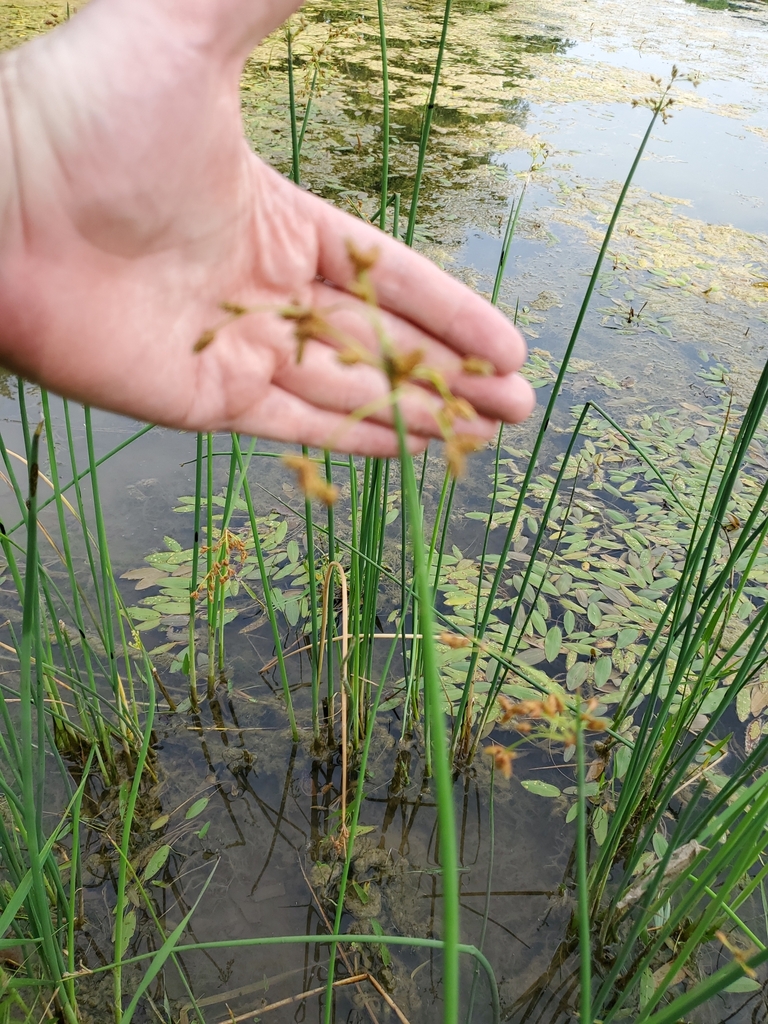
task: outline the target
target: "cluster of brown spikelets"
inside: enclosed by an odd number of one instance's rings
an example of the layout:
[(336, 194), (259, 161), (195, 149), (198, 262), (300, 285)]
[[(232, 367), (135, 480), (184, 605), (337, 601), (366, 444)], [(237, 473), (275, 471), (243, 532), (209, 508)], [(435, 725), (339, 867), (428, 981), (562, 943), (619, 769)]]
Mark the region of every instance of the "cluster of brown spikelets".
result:
[[(388, 395), (351, 413), (347, 420), (353, 422), (361, 420), (397, 402), (402, 387), (408, 384), (421, 386), (441, 399), (442, 405), (437, 414), (437, 422), (445, 444), (445, 457), (451, 473), (458, 477), (465, 471), (467, 456), (483, 445), (478, 438), (460, 429), (460, 423), (474, 419), (477, 414), (470, 402), (451, 393), (442, 373), (426, 364), (424, 350), (398, 351), (386, 335), (378, 313), (377, 297), (370, 273), (380, 255), (376, 248), (363, 253), (348, 240), (347, 251), (353, 272), (353, 279), (347, 290), (368, 307), (372, 326), (378, 342), (378, 351), (372, 351), (355, 338), (335, 328), (320, 309), (296, 303), (276, 309), (279, 316), (292, 323), (297, 346), (297, 362), (301, 361), (308, 340), (320, 340), (335, 346), (339, 361), (345, 365), (363, 364), (379, 369), (389, 381)], [(296, 473), (299, 486), (308, 497), (330, 505), (338, 498), (338, 490), (320, 477), (316, 463), (304, 456), (286, 454), (283, 461)], [(194, 352), (201, 352), (213, 342), (219, 330), (236, 319), (259, 310), (251, 309), (231, 303), (222, 303), (221, 308), (225, 316), (218, 325), (203, 332), (194, 345)], [(473, 355), (463, 360), (462, 369), (468, 374), (486, 376), (494, 374), (492, 363)]]
[[(201, 581), (196, 591), (191, 594), (192, 598), (197, 599), (202, 591), (207, 590), (209, 603), (213, 601), (216, 584), (223, 585), (230, 580), (234, 579), (238, 568), (244, 564), (247, 556), (247, 549), (242, 539), (228, 529), (225, 529), (216, 544), (211, 546), (214, 556), (211, 569)], [(206, 546), (201, 546), (201, 553), (205, 553), (210, 549)]]
[[(497, 698), (502, 711), (498, 721), (502, 725), (514, 720), (516, 732), (526, 737), (535, 731), (549, 740), (568, 746), (576, 743), (576, 711), (570, 708), (553, 692), (542, 699), (531, 699), (514, 702), (502, 694)], [(513, 761), (518, 757), (513, 748), (515, 744), (508, 747), (498, 744), (492, 744), (484, 748), (484, 752), (493, 758), (495, 766), (507, 779), (511, 777)], [(594, 712), (599, 704), (597, 698), (591, 698), (580, 712), (582, 727), (589, 731), (603, 731), (609, 726), (607, 720), (595, 717)]]

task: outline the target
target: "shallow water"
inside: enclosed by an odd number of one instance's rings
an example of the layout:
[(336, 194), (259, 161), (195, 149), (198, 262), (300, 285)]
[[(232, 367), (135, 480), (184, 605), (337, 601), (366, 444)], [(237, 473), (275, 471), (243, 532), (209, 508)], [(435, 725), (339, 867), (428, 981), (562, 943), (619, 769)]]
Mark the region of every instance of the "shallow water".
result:
[[(619, 235), (579, 345), (582, 363), (563, 396), (557, 425), (565, 426), (573, 403), (597, 396), (624, 423), (650, 409), (708, 398), (700, 372), (722, 361), (733, 367), (736, 393), (743, 398), (763, 362), (768, 341), (768, 291), (755, 286), (768, 279), (768, 10), (765, 4), (658, 0), (630, 10), (617, 2), (464, 3), (456, 2), (422, 198), (418, 247), (481, 290), (489, 293), (509, 205), (530, 165), (530, 146), (544, 142), (550, 154), (529, 187), (502, 294), (503, 308), (518, 308), (528, 341), (556, 358), (564, 349), (607, 216), (650, 114), (629, 101), (653, 93), (648, 75), (668, 76), (672, 63), (704, 77), (697, 89), (683, 82), (673, 120), (658, 127), (636, 179)], [(172, 816), (153, 842), (173, 840), (174, 853), (154, 887), (168, 928), (176, 924), (217, 866), (193, 919), (190, 940), (327, 932), (312, 863), (329, 858), (322, 841), (338, 814), (339, 759), (312, 760), (306, 740), (293, 749), (280, 707), (277, 677), (258, 671), (273, 655), (267, 625), (245, 608), (229, 629), (227, 689), (198, 717), (161, 715), (157, 723), (159, 779), (145, 817)], [(549, 1022), (575, 1020), (568, 1007), (569, 964), (527, 1005), (524, 996), (549, 965), (572, 912), (568, 874), (574, 831), (564, 821), (567, 798), (545, 799), (497, 779), (490, 912), (485, 947), (499, 979), (504, 1020)], [(377, 206), (380, 96), (375, 8), (329, 3), (307, 8), (308, 26), (294, 45), (299, 69), (319, 60), (321, 91), (314, 99), (303, 152), (303, 179), (309, 188), (372, 217)], [(386, 932), (440, 935), (440, 892), (436, 874), (435, 812), (417, 741), (400, 749), (397, 711), (381, 715), (361, 822), (372, 829), (364, 843), (386, 852), (386, 861), (359, 874)], [(188, 546), (192, 517), (172, 511), (179, 497), (192, 491), (193, 438), (155, 430), (105, 466), (101, 477), (115, 570), (134, 569), (170, 535)], [(206, 1021), (221, 1021), (322, 984), (326, 946), (199, 952), (182, 959), (196, 997), (207, 1000)], [(393, 88), (392, 191), (402, 187), (406, 203), (422, 105), (440, 26), (433, 3), (390, 3), (386, 9)], [(479, 942), (489, 867), (489, 768), (484, 758), (455, 787), (461, 842), (464, 942)], [(244, 76), (244, 117), (256, 147), (285, 172), (289, 162), (284, 44), (278, 36), (257, 50)], [(391, 970), (395, 999), (411, 1022), (440, 1019), (440, 955), (393, 950)], [(83, 956), (95, 964), (109, 937), (112, 881), (95, 836), (87, 853), (90, 930)], [(463, 515), (487, 504), (488, 462), (479, 457), (458, 493), (451, 540), (468, 556), (478, 549), (478, 524)], [(696, 1021), (765, 1021), (768, 1013), (761, 995), (728, 997), (697, 1013)], [(516, 767), (518, 777), (573, 784), (559, 750), (532, 747)], [(395, 1019), (370, 987), (339, 990), (336, 1019), (369, 1020), (363, 997), (380, 1021)], [(50, 20), (53, 4), (5, 5), (1, 11), (5, 37), (14, 40)], [(261, 461), (262, 511), (299, 503), (299, 495), (274, 462)], [(268, 1014), (264, 1020), (320, 1020), (320, 1001), (315, 997)], [(301, 725), (308, 726), (307, 663), (297, 657), (291, 667)], [(99, 442), (106, 451), (135, 426), (99, 415)], [(2, 399), (3, 437), (20, 451), (14, 401)], [(624, 334), (604, 309), (647, 304)], [(183, 1016), (187, 995), (169, 971), (167, 994), (175, 1013)], [(159, 658), (167, 686), (183, 696), (183, 678)], [(486, 989), (479, 985), (473, 1020), (490, 1020)], [(167, 623), (144, 638), (160, 646), (180, 625)], [(210, 802), (194, 821), (185, 821), (186, 808), (203, 796)], [(523, 447), (530, 427), (508, 432), (509, 443)], [(0, 497), (2, 520), (16, 522), (6, 493)], [(126, 581), (124, 595), (133, 604), (143, 597)], [(223, 487), (226, 467), (221, 459), (216, 482)], [(437, 467), (426, 492), (440, 487)], [(465, 993), (472, 969), (464, 966)]]

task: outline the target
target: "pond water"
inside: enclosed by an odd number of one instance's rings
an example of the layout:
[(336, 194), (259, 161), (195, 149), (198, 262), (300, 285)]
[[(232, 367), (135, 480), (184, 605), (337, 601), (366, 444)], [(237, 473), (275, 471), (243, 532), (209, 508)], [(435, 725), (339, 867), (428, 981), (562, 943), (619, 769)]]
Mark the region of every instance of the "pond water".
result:
[[(536, 156), (501, 294), (502, 309), (514, 313), (536, 354), (530, 374), (545, 395), (570, 333), (603, 230), (650, 115), (631, 100), (656, 95), (650, 74), (666, 80), (674, 63), (693, 80), (679, 82), (670, 122), (658, 126), (637, 174), (556, 415), (556, 426), (566, 428), (572, 405), (595, 398), (629, 429), (667, 430), (641, 421), (652, 410), (678, 410), (663, 421), (673, 432), (722, 400), (720, 363), (728, 366), (736, 400), (744, 402), (768, 352), (768, 3), (656, 0), (630, 8), (617, 0), (455, 0), (415, 243), (421, 250), (483, 292), (490, 293), (507, 215)], [(226, 685), (198, 716), (161, 713), (156, 724), (158, 781), (141, 811), (148, 857), (158, 840), (148, 825), (169, 814), (161, 835), (174, 848), (154, 890), (169, 931), (208, 885), (188, 929), (191, 941), (289, 934), (324, 934), (333, 911), (316, 862), (332, 860), (325, 839), (338, 817), (339, 758), (312, 759), (307, 739), (292, 745), (273, 668), (259, 672), (274, 656), (268, 628), (255, 603), (242, 600), (228, 633)], [(455, 787), (461, 834), (462, 939), (480, 945), (486, 890), (492, 891), (484, 946), (499, 980), (503, 1020), (572, 1022), (573, 963), (546, 974), (572, 914), (573, 826), (565, 823), (568, 793), (547, 800), (512, 782), (496, 779), (492, 844), (488, 760), (481, 757)], [(347, 4), (311, 2), (294, 46), (302, 111), (318, 68), (302, 155), (303, 185), (370, 218), (378, 206), (381, 101), (376, 7), (355, 0)], [(418, 740), (401, 742), (398, 709), (383, 714), (374, 735), (356, 877), (368, 900), (350, 904), (345, 926), (352, 929), (375, 917), (387, 933), (439, 936), (441, 913), (434, 804)], [(115, 572), (140, 568), (148, 554), (166, 550), (165, 535), (189, 547), (193, 519), (173, 510), (193, 489), (194, 438), (155, 429), (106, 464), (100, 478)], [(320, 945), (207, 951), (182, 958), (207, 1022), (252, 1018), (264, 1005), (319, 987), (329, 952)], [(401, 190), (406, 207), (422, 111), (439, 35), (441, 11), (432, 2), (392, 0), (386, 7), (393, 109), (390, 192)], [(284, 39), (278, 34), (255, 52), (243, 77), (244, 122), (257, 150), (284, 172), (290, 167)], [(389, 961), (353, 950), (350, 967), (381, 972), (408, 1021), (440, 1019), (441, 961), (427, 949), (396, 950)], [(87, 928), (82, 958), (93, 966), (108, 955), (114, 868), (107, 841), (94, 832), (85, 851)], [(465, 557), (477, 553), (482, 533), (471, 513), (487, 508), (489, 460), (479, 455), (456, 494), (450, 539)], [(170, 614), (145, 633), (166, 685), (180, 700), (185, 681), (175, 664), (182, 621)], [(12, 43), (62, 17), (60, 6), (46, 3), (4, 4), (0, 12), (0, 39)], [(517, 778), (548, 781), (563, 792), (574, 776), (557, 748), (532, 744), (516, 767)], [(289, 518), (301, 497), (275, 461), (259, 460), (260, 510)], [(768, 1021), (764, 993), (719, 998), (695, 1014), (696, 1021)], [(396, 1020), (372, 987), (338, 989), (336, 1020)], [(265, 1014), (266, 1021), (321, 1020), (322, 1001), (316, 995)], [(301, 727), (309, 726), (308, 663), (298, 656), (290, 669)], [(99, 414), (99, 445), (106, 452), (138, 426)], [(18, 414), (13, 396), (0, 399), (5, 445), (21, 451)], [(193, 1020), (184, 988), (169, 970), (166, 994), (175, 1019)], [(125, 580), (125, 600), (134, 606), (158, 587)], [(488, 993), (480, 979), (473, 1020), (490, 1020)], [(95, 794), (91, 813), (109, 815), (114, 794)], [(525, 448), (533, 426), (508, 431), (511, 448)], [(10, 494), (0, 494), (2, 520), (16, 522)], [(427, 499), (436, 499), (442, 468), (427, 476)], [(193, 821), (184, 815), (203, 796), (209, 801)], [(226, 482), (226, 459), (216, 463), (216, 486)], [(562, 445), (556, 437), (545, 456), (548, 465)], [(463, 965), (465, 993), (471, 985), (472, 964)], [(302, 632), (284, 621), (288, 643)], [(5, 595), (2, 613), (14, 617), (13, 602)], [(699, 444), (716, 429), (711, 415)]]

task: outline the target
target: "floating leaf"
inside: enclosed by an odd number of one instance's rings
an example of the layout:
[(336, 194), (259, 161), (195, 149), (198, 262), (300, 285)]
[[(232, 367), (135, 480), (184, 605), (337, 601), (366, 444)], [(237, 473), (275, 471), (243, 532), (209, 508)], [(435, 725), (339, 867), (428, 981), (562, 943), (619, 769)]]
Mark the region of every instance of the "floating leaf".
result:
[(369, 901), (369, 894), (367, 890), (356, 881), (352, 880), (352, 886), (359, 900), (365, 906)]
[(168, 823), (170, 816), (169, 814), (163, 814), (153, 821), (150, 826), (150, 830), (154, 831), (158, 830), (162, 828)]
[(202, 797), (194, 802), (188, 809), (185, 815), (185, 820), (190, 820), (195, 818), (205, 810), (209, 802), (209, 797)]
[(588, 666), (586, 662), (582, 661), (576, 663), (568, 672), (566, 678), (566, 685), (569, 690), (574, 690), (585, 681), (588, 673)]
[(617, 637), (616, 644), (617, 650), (628, 646), (636, 641), (639, 635), (639, 631), (637, 629), (629, 628), (623, 628), (619, 633)]
[[(391, 962), (391, 957), (387, 945), (382, 945), (378, 947), (383, 962), (386, 967), (390, 966)], [(378, 936), (383, 936), (384, 932), (381, 925), (375, 918), (370, 921), (373, 932)]]
[(614, 777), (620, 780), (623, 779), (629, 766), (631, 755), (631, 750), (627, 747), (622, 745), (617, 747), (614, 757)]
[(530, 619), (531, 623), (536, 631), (543, 636), (547, 633), (547, 627), (545, 619), (538, 610), (533, 610)]
[(122, 937), (121, 948), (118, 953), (118, 958), (122, 959), (136, 930), (136, 924), (137, 922), (135, 910), (130, 909), (125, 915), (123, 919)]
[(552, 662), (560, 653), (562, 642), (562, 630), (557, 626), (552, 626), (547, 632), (545, 640), (545, 654), (548, 661)]
[(560, 789), (554, 785), (538, 780), (522, 780), (521, 785), (530, 792), (540, 796), (552, 798), (560, 795)]
[(736, 710), (737, 716), (740, 722), (746, 721), (751, 716), (751, 695), (748, 690), (742, 689), (738, 694), (736, 700)]
[(738, 979), (724, 989), (725, 992), (732, 993), (741, 993), (757, 991), (762, 989), (762, 985), (758, 980), (745, 976)]
[(604, 808), (598, 806), (594, 811), (592, 818), (592, 829), (595, 840), (598, 846), (602, 846), (607, 836), (608, 828), (608, 815)]
[(747, 755), (751, 754), (757, 745), (760, 739), (762, 731), (761, 721), (753, 719), (747, 726), (745, 736), (745, 751)]
[(168, 578), (168, 573), (161, 569), (147, 566), (137, 569), (131, 570), (121, 575), (121, 579), (137, 580), (136, 586), (135, 590), (143, 590), (155, 585)]
[(573, 578), (570, 573), (565, 572), (556, 581), (555, 586), (559, 594), (562, 595), (566, 594), (570, 589), (573, 583)]
[(653, 973), (649, 966), (642, 973), (640, 979), (639, 993), (640, 1007), (641, 1010), (645, 1009), (652, 997), (655, 990), (655, 985)]
[(162, 869), (169, 857), (171, 850), (170, 845), (165, 844), (157, 849), (150, 859), (143, 873), (143, 881), (148, 881), (152, 878)]
[(287, 601), (286, 600), (283, 611), (285, 616), (291, 626), (296, 626), (298, 623), (300, 615), (300, 603), (295, 599), (291, 599)]
[(602, 687), (608, 681), (613, 667), (611, 657), (607, 656), (602, 656), (596, 660), (594, 668), (594, 679), (596, 687)]

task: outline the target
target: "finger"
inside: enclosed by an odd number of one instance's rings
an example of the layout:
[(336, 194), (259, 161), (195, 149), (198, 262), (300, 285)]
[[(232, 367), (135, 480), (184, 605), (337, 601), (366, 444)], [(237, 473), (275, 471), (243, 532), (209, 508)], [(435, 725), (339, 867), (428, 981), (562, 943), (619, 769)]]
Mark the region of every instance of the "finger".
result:
[(370, 273), (380, 306), (416, 326), (462, 355), (475, 355), (489, 360), (501, 375), (517, 371), (525, 360), (525, 344), (519, 332), (497, 309), (414, 251), (375, 228), (304, 193), (305, 213), (314, 220), (319, 243), (318, 270), (322, 277), (341, 288), (347, 288), (353, 283), (354, 275), (347, 248), (350, 241), (359, 252), (378, 250), (378, 257)]
[(422, 351), (422, 366), (440, 372), (452, 393), (469, 401), (480, 415), (493, 420), (499, 419), (512, 423), (522, 422), (535, 407), (535, 396), (529, 384), (519, 374), (513, 373), (502, 376), (478, 376), (464, 371), (462, 357), (412, 324), (386, 311), (373, 309), (352, 296), (341, 296), (337, 290), (319, 282), (312, 291), (312, 303), (332, 329), (324, 340), (344, 347), (344, 338), (348, 337), (361, 344), (371, 353), (379, 354), (382, 332), (399, 352)]
[(467, 400), (479, 412), (508, 423), (521, 423), (532, 413), (536, 405), (535, 392), (527, 380), (517, 373), (501, 376), (481, 377), (463, 373), (447, 376), (447, 383), (454, 394)]
[[(257, 406), (246, 410), (223, 425), (223, 429), (267, 439), (330, 449), (341, 453), (383, 458), (396, 457), (399, 451), (398, 439), (394, 430), (386, 426), (366, 421), (356, 422), (339, 413), (317, 408), (299, 396), (272, 385)], [(409, 434), (406, 439), (407, 448), (412, 454), (421, 451), (426, 445), (426, 439)]]
[[(275, 384), (315, 406), (346, 415), (364, 409), (370, 410), (365, 420), (390, 425), (394, 422), (392, 394), (388, 379), (380, 369), (366, 365), (345, 366), (340, 364), (337, 351), (320, 342), (310, 340), (304, 344), (300, 362), (292, 358), (273, 375)], [(398, 390), (398, 403), (407, 431), (428, 437), (440, 437), (443, 432), (437, 417), (445, 403), (436, 395), (416, 385), (403, 385)], [(474, 416), (468, 419), (456, 419), (453, 429), (485, 439), (493, 438), (498, 423), (484, 417)]]

